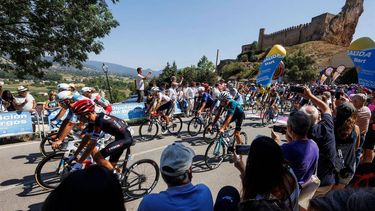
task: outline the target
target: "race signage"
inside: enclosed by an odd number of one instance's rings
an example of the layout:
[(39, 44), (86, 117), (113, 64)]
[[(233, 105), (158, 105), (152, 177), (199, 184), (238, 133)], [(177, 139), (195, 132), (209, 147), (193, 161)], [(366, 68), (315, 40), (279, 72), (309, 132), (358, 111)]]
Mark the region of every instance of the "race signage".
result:
[(123, 104), (113, 104), (112, 106), (112, 110), (111, 115), (112, 115), (121, 119), (128, 120), (133, 119), (137, 119), (145, 117), (145, 107), (144, 103), (125, 103)]
[(33, 133), (32, 125), (32, 121), (31, 114), (28, 112), (1, 112), (0, 115), (0, 137), (6, 137)]
[(359, 84), (372, 88), (375, 88), (375, 43), (372, 39), (367, 37), (363, 37), (358, 39), (351, 44), (348, 49), (348, 55), (352, 60), (354, 64), (359, 70), (358, 76)]
[(280, 45), (274, 45), (271, 49), (262, 63), (260, 67), (259, 72), (260, 72), (256, 79), (256, 80), (258, 84), (262, 84), (264, 86), (268, 86), (272, 83), (272, 79), (275, 72), (283, 58), (286, 56), (286, 51), (284, 47)]

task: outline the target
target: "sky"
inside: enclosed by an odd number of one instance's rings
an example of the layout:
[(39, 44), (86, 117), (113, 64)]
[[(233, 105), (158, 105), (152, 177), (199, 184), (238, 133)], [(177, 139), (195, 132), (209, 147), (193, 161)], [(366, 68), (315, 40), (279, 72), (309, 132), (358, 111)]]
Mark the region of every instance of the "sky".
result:
[[(337, 14), (345, 4), (345, 0), (263, 0), (259, 1), (251, 0), (120, 0), (120, 2), (109, 5), (114, 17), (121, 25), (114, 29), (102, 41), (105, 49), (98, 55), (90, 54), (88, 59), (98, 61), (114, 63), (130, 67), (141, 67), (145, 69), (150, 68), (154, 70), (160, 70), (164, 68), (167, 62), (176, 62), (178, 68), (195, 65), (204, 54), (210, 60), (215, 63), (216, 50), (219, 49), (219, 60), (236, 58), (241, 51), (241, 46), (258, 40), (259, 28), (266, 28), (266, 34), (274, 32), (288, 27), (310, 22), (312, 17), (328, 12)], [(375, 0), (365, 0), (364, 12), (360, 18), (355, 34), (354, 39), (366, 36), (375, 40)]]

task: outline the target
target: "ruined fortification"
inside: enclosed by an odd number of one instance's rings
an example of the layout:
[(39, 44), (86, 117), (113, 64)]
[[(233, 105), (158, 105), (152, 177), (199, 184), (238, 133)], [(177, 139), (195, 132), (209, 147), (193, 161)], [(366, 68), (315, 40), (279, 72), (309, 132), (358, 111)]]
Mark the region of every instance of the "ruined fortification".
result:
[[(287, 28), (280, 31), (269, 34), (265, 34), (265, 29), (261, 28), (259, 32), (258, 45), (258, 50), (265, 50), (276, 44), (280, 44), (284, 46), (290, 46), (312, 41), (326, 41), (332, 44), (343, 46), (349, 46), (352, 39), (360, 16), (363, 12), (363, 0), (346, 0), (345, 6), (344, 6), (339, 14), (335, 15), (329, 13), (325, 13), (315, 17), (313, 17), (310, 23), (303, 24)], [(249, 51), (250, 45), (242, 45), (242, 53)]]

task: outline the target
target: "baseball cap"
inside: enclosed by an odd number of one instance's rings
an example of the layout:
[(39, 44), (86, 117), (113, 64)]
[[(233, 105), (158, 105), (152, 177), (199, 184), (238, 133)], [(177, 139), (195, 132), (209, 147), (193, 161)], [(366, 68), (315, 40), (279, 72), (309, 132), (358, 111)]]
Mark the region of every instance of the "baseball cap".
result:
[(171, 176), (178, 176), (182, 175), (191, 167), (195, 154), (193, 150), (191, 148), (187, 147), (180, 143), (174, 143), (172, 144), (167, 146), (164, 150), (161, 155), (160, 162), (160, 167), (161, 171), (164, 175)]
[(219, 192), (217, 196), (216, 201), (214, 207), (214, 211), (233, 211), (238, 210), (238, 205), (240, 201), (240, 195), (237, 189), (231, 186), (224, 186)]

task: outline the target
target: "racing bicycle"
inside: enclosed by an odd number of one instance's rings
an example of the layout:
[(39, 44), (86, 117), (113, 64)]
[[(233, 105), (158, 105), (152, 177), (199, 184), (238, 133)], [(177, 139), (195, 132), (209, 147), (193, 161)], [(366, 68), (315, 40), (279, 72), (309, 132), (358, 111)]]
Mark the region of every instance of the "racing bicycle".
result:
[(178, 116), (170, 116), (170, 121), (168, 127), (163, 119), (162, 121), (160, 115), (161, 114), (155, 113), (157, 112), (152, 112), (147, 120), (142, 123), (139, 129), (139, 133), (142, 140), (147, 141), (154, 139), (158, 134), (159, 130), (159, 126), (160, 126), (163, 133), (166, 129), (170, 134), (177, 136), (180, 132), (182, 128), (182, 119)]

